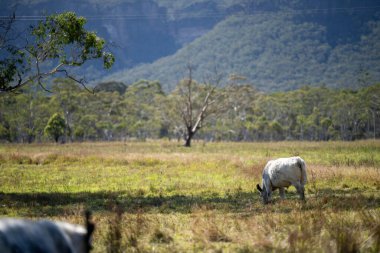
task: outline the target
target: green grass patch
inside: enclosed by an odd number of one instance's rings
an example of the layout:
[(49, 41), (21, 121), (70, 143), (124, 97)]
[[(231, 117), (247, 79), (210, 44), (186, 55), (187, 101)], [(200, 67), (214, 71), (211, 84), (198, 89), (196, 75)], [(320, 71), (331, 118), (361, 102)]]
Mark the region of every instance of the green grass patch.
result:
[[(340, 142), (218, 143), (195, 143), (193, 148), (184, 148), (179, 143), (166, 141), (149, 141), (142, 143), (137, 142), (95, 143), (78, 143), (61, 145), (45, 144), (19, 145), (0, 144), (0, 216), (58, 219), (82, 224), (84, 210), (88, 209), (93, 211), (97, 228), (94, 238), (94, 252), (108, 252), (112, 249), (122, 252), (203, 252), (207, 251), (250, 252), (280, 251), (285, 252), (355, 252), (378, 252), (380, 245), (380, 141)], [(281, 201), (276, 191), (272, 204), (263, 206), (254, 186), (260, 182), (261, 172), (268, 159), (298, 155), (306, 160), (309, 181), (306, 187), (306, 203), (300, 202), (294, 188), (290, 187), (286, 193), (287, 199)]]

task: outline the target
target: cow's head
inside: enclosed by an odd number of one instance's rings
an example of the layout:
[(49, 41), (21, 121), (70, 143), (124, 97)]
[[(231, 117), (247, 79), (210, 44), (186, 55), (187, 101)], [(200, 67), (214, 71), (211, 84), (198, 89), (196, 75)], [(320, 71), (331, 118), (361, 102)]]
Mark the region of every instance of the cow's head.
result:
[(75, 250), (75, 252), (82, 253), (89, 253), (92, 249), (91, 240), (92, 242), (92, 237), (95, 227), (94, 223), (91, 220), (91, 214), (88, 210), (85, 213), (85, 226), (76, 225), (72, 224), (59, 222), (58, 224), (63, 230), (70, 238), (73, 244), (73, 246)]
[(261, 195), (264, 204), (268, 204), (269, 202), (269, 198), (268, 193), (265, 186), (263, 184), (263, 189), (261, 188), (259, 184), (257, 184), (256, 187), (259, 192), (260, 192), (260, 197)]

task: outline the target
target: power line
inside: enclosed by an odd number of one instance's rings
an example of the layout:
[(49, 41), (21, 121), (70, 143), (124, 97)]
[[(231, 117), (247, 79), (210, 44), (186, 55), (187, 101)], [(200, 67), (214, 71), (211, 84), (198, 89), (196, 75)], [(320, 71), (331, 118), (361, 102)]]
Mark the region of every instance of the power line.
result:
[[(197, 14), (186, 13), (176, 12), (170, 12), (152, 15), (137, 14), (115, 15), (101, 15), (83, 16), (88, 20), (129, 20), (158, 19), (179, 18), (183, 17), (200, 18), (217, 18), (224, 17), (229, 15), (240, 16), (272, 15), (283, 14), (301, 14), (326, 13), (336, 12), (334, 13), (343, 12), (358, 12), (372, 10), (376, 9), (380, 9), (380, 6), (363, 6), (359, 7), (350, 7), (328, 8), (306, 9), (285, 10), (275, 11), (255, 11), (232, 13), (231, 14), (223, 12), (205, 12)], [(45, 20), (49, 15), (22, 15), (20, 16), (16, 16), (16, 20), (21, 21), (38, 21)], [(10, 16), (0, 16), (0, 20), (8, 20)]]

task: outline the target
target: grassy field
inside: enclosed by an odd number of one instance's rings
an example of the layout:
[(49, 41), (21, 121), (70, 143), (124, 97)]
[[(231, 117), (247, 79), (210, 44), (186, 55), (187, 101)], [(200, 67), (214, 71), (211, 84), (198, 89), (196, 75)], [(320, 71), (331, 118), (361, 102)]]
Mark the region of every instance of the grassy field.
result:
[[(0, 144), (0, 216), (45, 218), (83, 224), (83, 212), (87, 209), (92, 210), (97, 228), (94, 237), (94, 252), (359, 252), (380, 252), (380, 141), (340, 142), (219, 143), (195, 142), (193, 148), (184, 148), (179, 143), (166, 141), (147, 142), (81, 143), (60, 145), (46, 144), (19, 145), (13, 144)], [(261, 172), (268, 159), (299, 155), (306, 161), (309, 181), (306, 187), (306, 203), (300, 202), (294, 188), (288, 188), (287, 200), (280, 200), (277, 191), (272, 204), (263, 206), (255, 187), (260, 180)]]

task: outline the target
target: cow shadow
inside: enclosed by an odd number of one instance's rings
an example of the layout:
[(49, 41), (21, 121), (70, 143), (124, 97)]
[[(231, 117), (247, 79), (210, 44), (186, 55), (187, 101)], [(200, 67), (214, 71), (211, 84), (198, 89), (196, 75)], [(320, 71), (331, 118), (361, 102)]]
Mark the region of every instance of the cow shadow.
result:
[(181, 195), (177, 194), (168, 196), (140, 196), (132, 195), (126, 191), (120, 191), (112, 192), (108, 191), (92, 192), (62, 193), (57, 192), (49, 193), (4, 193), (0, 192), (0, 215), (11, 215), (15, 213), (20, 216), (31, 217), (38, 217), (62, 215), (75, 215), (78, 210), (88, 209), (94, 212), (99, 212), (112, 211), (116, 205), (125, 212), (130, 213), (146, 212), (157, 213), (191, 213), (198, 209), (219, 210), (223, 212), (234, 213), (243, 213), (248, 214), (253, 213), (274, 212), (279, 213), (284, 212), (290, 212), (296, 206), (301, 209), (330, 208), (341, 210), (349, 210), (374, 209), (379, 207), (380, 203), (380, 197), (373, 195), (364, 195), (359, 192), (351, 192), (328, 189), (320, 189), (317, 194), (306, 195), (307, 201), (304, 203), (298, 200), (298, 195), (294, 192), (287, 193), (287, 200), (283, 201), (279, 199), (278, 193), (274, 193), (273, 199), (272, 203), (266, 206), (262, 205), (259, 193), (251, 191), (247, 192), (242, 191), (231, 193), (221, 196), (216, 194), (200, 195)]
[(171, 212), (190, 213), (196, 208), (218, 209), (230, 212), (241, 212), (254, 202), (259, 201), (258, 194), (251, 192), (241, 192), (222, 197), (215, 194), (206, 196), (200, 195), (195, 196), (181, 195), (178, 194), (169, 196), (140, 196), (132, 195), (126, 191), (118, 191), (114, 192), (104, 191), (98, 192), (57, 193), (4, 193), (0, 192), (0, 215), (5, 215), (12, 210), (19, 212), (24, 212), (22, 216), (49, 216), (60, 215), (63, 213), (69, 214), (81, 207), (95, 212), (112, 211), (116, 205), (124, 211), (129, 213), (146, 212), (173, 213)]

